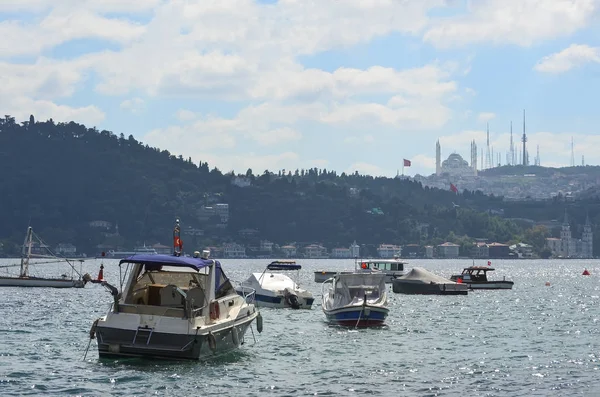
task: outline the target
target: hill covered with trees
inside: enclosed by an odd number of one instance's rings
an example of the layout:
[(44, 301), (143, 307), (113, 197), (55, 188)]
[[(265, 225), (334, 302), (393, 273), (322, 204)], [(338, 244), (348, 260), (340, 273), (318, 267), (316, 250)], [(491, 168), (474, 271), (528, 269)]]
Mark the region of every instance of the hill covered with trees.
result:
[[(75, 123), (36, 122), (33, 116), (27, 121), (18, 124), (10, 115), (0, 120), (0, 171), (2, 187), (0, 198), (0, 238), (9, 254), (20, 243), (29, 224), (49, 243), (72, 242), (81, 251), (95, 255), (100, 244), (130, 249), (135, 245), (161, 243), (170, 245), (174, 218), (181, 218), (182, 228), (202, 229), (205, 235), (193, 237), (198, 247), (243, 240), (239, 230), (250, 229), (259, 231), (253, 239), (265, 239), (281, 245), (291, 242), (319, 242), (328, 247), (347, 246), (355, 240), (365, 245), (438, 243), (450, 239), (460, 243), (474, 237), (503, 242), (519, 239), (531, 232), (531, 226), (489, 214), (489, 210), (507, 207), (502, 198), (464, 191), (458, 195), (450, 191), (428, 188), (406, 179), (377, 177), (355, 174), (348, 175), (317, 168), (284, 172), (269, 170), (242, 170), (241, 174), (223, 172), (202, 161), (196, 164), (189, 159), (144, 144), (129, 136), (91, 128)], [(553, 219), (564, 213), (565, 203), (552, 203), (547, 207), (521, 210), (523, 205), (512, 202), (506, 211), (515, 214), (539, 212), (540, 218)], [(225, 225), (217, 216), (202, 217), (203, 208), (217, 202), (229, 204), (229, 219)], [(104, 220), (119, 225), (118, 235), (90, 227), (90, 221)], [(575, 216), (586, 216), (581, 210)]]

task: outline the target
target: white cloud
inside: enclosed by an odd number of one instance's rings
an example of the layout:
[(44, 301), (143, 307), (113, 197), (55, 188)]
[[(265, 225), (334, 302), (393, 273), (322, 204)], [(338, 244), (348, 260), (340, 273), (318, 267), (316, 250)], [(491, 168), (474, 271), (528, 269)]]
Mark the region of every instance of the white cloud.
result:
[(180, 121), (190, 121), (195, 119), (197, 115), (193, 112), (189, 110), (183, 109), (181, 109), (176, 112), (176, 118)]
[(278, 144), (282, 142), (299, 140), (302, 138), (302, 134), (292, 128), (288, 127), (282, 127), (278, 128), (264, 132), (251, 133), (252, 138), (262, 145), (268, 146), (269, 145), (274, 145)]
[(134, 114), (138, 114), (142, 112), (145, 106), (145, 101), (142, 99), (137, 97), (135, 98), (125, 100), (120, 104), (120, 108), (124, 110), (129, 111)]
[(492, 112), (483, 112), (478, 114), (478, 121), (483, 122), (488, 122), (496, 117), (496, 114)]
[(495, 0), (479, 0), (469, 2), (467, 14), (456, 16), (436, 19), (424, 34), (424, 40), (442, 48), (463, 46), (472, 43), (482, 43), (489, 42), (498, 44), (505, 43), (527, 46), (543, 40), (569, 35), (589, 25), (593, 20), (594, 13), (598, 8), (598, 0), (521, 0), (517, 1)]
[(419, 155), (412, 156), (410, 160), (412, 161), (411, 167), (422, 170), (426, 171), (426, 174), (432, 174), (435, 170), (435, 157), (431, 157), (423, 154), (417, 154)]
[(9, 114), (17, 120), (27, 120), (32, 113), (38, 121), (46, 120), (51, 118), (56, 122), (65, 122), (76, 121), (91, 126), (96, 125), (104, 120), (105, 114), (97, 107), (92, 105), (81, 107), (72, 107), (64, 105), (59, 105), (53, 102), (46, 100), (34, 100), (30, 98), (22, 97), (17, 97), (7, 101), (0, 99), (0, 106), (6, 114)]
[(554, 73), (558, 73), (565, 72), (589, 62), (600, 63), (600, 47), (591, 47), (587, 45), (572, 44), (571, 46), (559, 52), (550, 55), (543, 58), (534, 66), (534, 70), (541, 72)]
[(375, 138), (370, 134), (366, 134), (368, 135), (356, 136), (349, 136), (345, 138), (343, 142), (347, 144), (357, 144), (361, 145), (368, 144), (375, 142)]

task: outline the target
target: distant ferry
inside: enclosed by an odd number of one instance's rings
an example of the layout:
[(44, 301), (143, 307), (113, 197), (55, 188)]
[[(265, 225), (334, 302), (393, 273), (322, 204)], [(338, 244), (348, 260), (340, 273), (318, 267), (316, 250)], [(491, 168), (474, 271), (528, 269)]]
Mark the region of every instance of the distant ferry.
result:
[(108, 258), (121, 259), (129, 257), (133, 255), (139, 254), (143, 254), (148, 255), (159, 254), (154, 248), (144, 246), (142, 247), (137, 247), (132, 251), (117, 251), (111, 250), (106, 253), (106, 257)]

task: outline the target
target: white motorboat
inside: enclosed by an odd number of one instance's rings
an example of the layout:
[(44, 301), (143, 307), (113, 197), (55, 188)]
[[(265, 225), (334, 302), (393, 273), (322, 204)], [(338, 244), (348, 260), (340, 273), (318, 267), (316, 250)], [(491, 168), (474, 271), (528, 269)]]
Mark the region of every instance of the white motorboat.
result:
[[(122, 271), (120, 291), (104, 281), (92, 280), (107, 287), (114, 299), (108, 314), (95, 321), (90, 332), (90, 338), (97, 336), (99, 357), (148, 357), (172, 359), (201, 359), (228, 352), (244, 343), (245, 335), (253, 320), (257, 319), (257, 331), (262, 332), (262, 319), (255, 305), (246, 301), (248, 296), (239, 296), (224, 273), (220, 262), (208, 258), (210, 254), (206, 249), (201, 256), (196, 250), (193, 257), (187, 256), (154, 254), (148, 255), (135, 255), (121, 260), (119, 265)], [(247, 295), (254, 293), (247, 287)]]
[[(14, 274), (0, 275), (0, 287), (38, 287), (61, 288), (83, 288), (90, 277), (88, 274), (82, 276), (81, 272), (77, 271), (72, 263), (74, 260), (55, 255), (48, 247), (33, 231), (32, 227), (28, 227), (26, 237), (23, 246), (23, 251), (20, 264), (6, 265), (1, 267), (6, 269), (20, 267), (18, 274)], [(71, 275), (63, 274), (59, 277), (42, 277), (30, 275), (29, 269), (30, 265), (48, 266), (50, 264), (59, 264), (66, 263), (72, 270)], [(34, 236), (40, 249), (44, 249), (46, 254), (32, 253), (32, 249), (34, 244)], [(84, 262), (81, 258), (76, 260), (80, 262)], [(41, 259), (37, 261), (32, 261), (32, 259)], [(73, 276), (77, 274), (77, 279)]]
[(376, 326), (383, 325), (389, 312), (387, 305), (387, 288), (385, 282), (386, 275), (381, 272), (369, 270), (359, 270), (352, 273), (337, 274), (323, 283), (322, 308), (327, 320), (334, 325), (361, 327)]
[(237, 290), (239, 294), (244, 294), (244, 288), (251, 288), (255, 290), (254, 298), (257, 305), (261, 307), (303, 309), (311, 309), (314, 299), (313, 295), (309, 291), (300, 288), (296, 281), (284, 274), (279, 272), (286, 271), (299, 271), (302, 267), (294, 261), (288, 261), (281, 260), (270, 263), (262, 273), (252, 273), (250, 277), (240, 285)]

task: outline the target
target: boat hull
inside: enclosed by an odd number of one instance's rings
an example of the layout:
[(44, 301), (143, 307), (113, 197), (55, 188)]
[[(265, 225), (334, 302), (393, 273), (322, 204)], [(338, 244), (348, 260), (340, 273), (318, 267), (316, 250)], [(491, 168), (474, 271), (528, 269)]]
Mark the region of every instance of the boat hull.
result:
[[(237, 320), (233, 326), (221, 327), (204, 327), (196, 332), (193, 328), (189, 333), (171, 333), (142, 329), (127, 329), (110, 327), (99, 324), (96, 328), (96, 333), (98, 341), (98, 352), (100, 358), (136, 357), (141, 358), (155, 358), (173, 360), (199, 360), (211, 358), (234, 350), (244, 343), (244, 337), (253, 320), (259, 315), (257, 311), (245, 317)], [(214, 345), (211, 349), (211, 340), (214, 336)]]
[(468, 285), (472, 290), (479, 289), (491, 290), (498, 289), (512, 289), (514, 282), (510, 281), (490, 281), (481, 283), (471, 282), (462, 282)]
[(409, 282), (397, 279), (392, 282), (392, 289), (394, 293), (422, 295), (467, 295), (469, 287), (465, 284), (458, 284), (454, 283), (450, 284), (433, 284)]
[[(255, 302), (258, 307), (271, 308), (291, 308), (290, 304), (288, 303), (283, 295), (272, 296), (270, 295), (262, 295), (257, 293), (255, 297)], [(300, 305), (299, 309), (311, 309), (315, 298), (307, 298), (298, 296), (298, 302)]]
[(380, 326), (384, 324), (389, 312), (388, 308), (380, 306), (364, 305), (358, 306), (348, 306), (336, 309), (323, 309), (328, 322), (333, 325), (359, 327)]
[(60, 288), (83, 288), (85, 284), (84, 280), (62, 279), (45, 278), (35, 277), (6, 277), (0, 276), (0, 287), (37, 287)]

